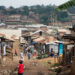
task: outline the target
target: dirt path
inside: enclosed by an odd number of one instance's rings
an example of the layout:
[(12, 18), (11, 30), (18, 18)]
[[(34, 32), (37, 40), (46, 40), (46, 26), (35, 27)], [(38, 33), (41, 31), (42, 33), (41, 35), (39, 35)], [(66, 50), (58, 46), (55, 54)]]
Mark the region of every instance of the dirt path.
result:
[[(26, 68), (24, 71), (24, 75), (48, 75), (49, 73), (48, 68), (44, 66), (43, 62), (38, 60), (32, 60), (34, 59), (29, 60), (28, 61), (27, 56), (25, 56), (24, 63), (24, 64)], [(17, 66), (18, 61), (17, 63), (18, 60), (18, 57), (15, 57), (14, 61), (13, 61)], [(14, 62), (15, 61), (17, 62)]]
[[(50, 58), (39, 60), (34, 59), (28, 60), (27, 56), (25, 56), (24, 59), (24, 64), (26, 68), (24, 71), (24, 75), (49, 75), (50, 70), (49, 72), (48, 67), (47, 68), (43, 62), (46, 61), (50, 60)], [(7, 69), (10, 70), (15, 70), (13, 69), (17, 67), (19, 63), (18, 63), (20, 58), (18, 57), (20, 56), (14, 56), (14, 60), (13, 61), (9, 60), (5, 62), (5, 66), (2, 66), (0, 69), (1, 71), (2, 69), (7, 70)], [(18, 74), (13, 74), (16, 75)]]
[[(27, 56), (23, 57), (26, 58), (24, 60), (24, 64), (26, 68), (24, 71), (24, 75), (48, 75), (49, 73), (48, 69), (43, 63), (43, 62), (35, 59), (33, 60), (34, 59), (28, 60)], [(18, 65), (19, 57), (17, 56), (18, 57), (14, 57), (13, 63), (15, 64), (11, 66), (13, 67), (11, 68), (14, 68)]]
[(26, 70), (24, 71), (24, 75), (48, 75), (49, 72), (47, 68), (40, 62), (36, 63), (35, 62), (31, 62), (26, 65)]

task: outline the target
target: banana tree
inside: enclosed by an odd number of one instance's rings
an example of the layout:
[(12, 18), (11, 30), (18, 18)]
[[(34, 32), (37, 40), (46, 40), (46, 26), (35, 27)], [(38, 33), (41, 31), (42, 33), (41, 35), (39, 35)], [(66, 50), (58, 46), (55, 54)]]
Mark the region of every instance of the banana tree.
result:
[(66, 9), (70, 7), (75, 6), (75, 0), (69, 0), (69, 1), (61, 5), (56, 8), (57, 10), (61, 10)]

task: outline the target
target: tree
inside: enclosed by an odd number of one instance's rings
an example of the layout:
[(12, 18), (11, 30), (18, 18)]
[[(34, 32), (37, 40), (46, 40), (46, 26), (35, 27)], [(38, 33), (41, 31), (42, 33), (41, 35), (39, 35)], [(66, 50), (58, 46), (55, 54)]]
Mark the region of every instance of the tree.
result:
[(47, 24), (49, 16), (50, 15), (43, 14), (45, 15), (41, 15), (40, 18), (40, 23)]
[(0, 10), (5, 10), (5, 6), (0, 6)]
[(24, 6), (22, 9), (24, 10), (24, 13), (22, 13), (28, 16), (29, 14), (29, 7), (28, 6)]
[(15, 8), (11, 6), (10, 5), (9, 9), (12, 10)]
[(61, 5), (56, 8), (58, 10), (66, 9), (70, 7), (75, 6), (75, 0), (69, 0), (69, 1)]

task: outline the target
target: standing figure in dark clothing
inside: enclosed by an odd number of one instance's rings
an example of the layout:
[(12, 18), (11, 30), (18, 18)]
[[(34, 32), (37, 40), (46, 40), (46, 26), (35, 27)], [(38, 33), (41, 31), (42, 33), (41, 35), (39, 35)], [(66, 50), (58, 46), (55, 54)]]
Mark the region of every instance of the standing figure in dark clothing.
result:
[(52, 48), (51, 49), (51, 56), (53, 57), (54, 56), (54, 52)]

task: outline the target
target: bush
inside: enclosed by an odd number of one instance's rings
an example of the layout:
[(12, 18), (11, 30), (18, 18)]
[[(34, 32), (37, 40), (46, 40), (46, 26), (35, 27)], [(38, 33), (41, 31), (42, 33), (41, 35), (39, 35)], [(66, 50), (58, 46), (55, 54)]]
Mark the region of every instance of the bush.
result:
[(55, 67), (60, 65), (57, 63), (55, 63), (51, 65), (51, 67)]
[(41, 56), (38, 56), (37, 59), (41, 59)]
[(60, 67), (56, 69), (55, 72), (60, 73), (62, 70)]
[(46, 54), (45, 53), (44, 58), (47, 58), (48, 56), (48, 54)]

